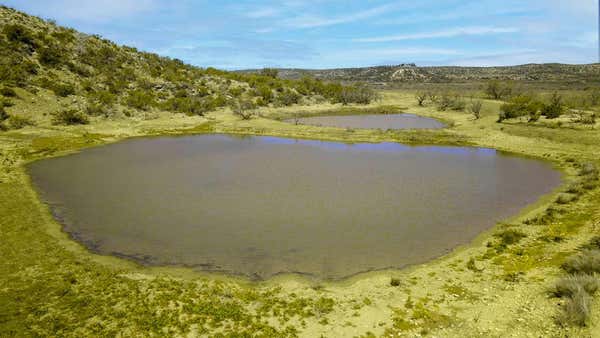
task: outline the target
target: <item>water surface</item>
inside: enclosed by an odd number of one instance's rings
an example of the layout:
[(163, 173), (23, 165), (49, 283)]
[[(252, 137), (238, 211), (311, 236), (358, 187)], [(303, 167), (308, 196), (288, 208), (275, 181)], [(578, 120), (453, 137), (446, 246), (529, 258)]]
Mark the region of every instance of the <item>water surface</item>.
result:
[(359, 128), (366, 129), (437, 129), (444, 128), (445, 124), (433, 118), (429, 118), (407, 113), (401, 114), (384, 114), (362, 115), (323, 116), (308, 117), (296, 119), (299, 124), (332, 127), (359, 129)]
[(185, 265), (204, 270), (238, 274), (260, 279), (287, 272), (307, 274), (321, 278), (339, 278), (370, 270), (398, 267), (430, 260), (469, 240), (498, 221), (517, 212), (557, 186), (561, 175), (544, 162), (508, 156), (489, 149), (450, 147), (412, 147), (392, 143), (347, 145), (338, 143), (261, 137), (234, 137), (222, 135), (137, 139), (86, 150), (77, 154), (35, 162), (29, 167), (34, 183), (66, 230), (76, 239), (97, 252), (125, 257), (150, 265)]

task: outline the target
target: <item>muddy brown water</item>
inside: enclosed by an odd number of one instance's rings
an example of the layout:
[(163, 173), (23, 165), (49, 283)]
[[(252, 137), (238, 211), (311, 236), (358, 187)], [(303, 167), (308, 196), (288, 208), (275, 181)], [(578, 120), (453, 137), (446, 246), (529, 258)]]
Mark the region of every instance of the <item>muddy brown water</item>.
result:
[(34, 162), (28, 167), (34, 185), (68, 233), (94, 251), (129, 258), (148, 265), (178, 265), (263, 279), (281, 273), (301, 273), (324, 279), (336, 279), (371, 270), (394, 268), (427, 261), (471, 240), (480, 233), (548, 193), (560, 184), (560, 174), (545, 162), (510, 156), (489, 149), (454, 147), (408, 146), (392, 143), (350, 145), (341, 143), (262, 137), (236, 137), (224, 135), (194, 136), (135, 139), (87, 150), (71, 155)]
[(405, 113), (401, 114), (387, 114), (365, 115), (320, 116), (300, 118), (296, 120), (287, 120), (287, 122), (299, 123), (299, 124), (320, 126), (359, 129), (436, 129), (445, 128), (445, 124), (435, 119), (419, 116), (412, 114)]

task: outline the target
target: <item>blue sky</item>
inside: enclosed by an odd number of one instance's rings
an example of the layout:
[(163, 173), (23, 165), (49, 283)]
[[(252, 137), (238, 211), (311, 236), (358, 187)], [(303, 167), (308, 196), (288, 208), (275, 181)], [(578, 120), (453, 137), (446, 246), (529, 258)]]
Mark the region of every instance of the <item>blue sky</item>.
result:
[(153, 0), (0, 0), (0, 3), (41, 17), (54, 19), (59, 23), (87, 33), (97, 34), (121, 44), (180, 59), (197, 66), (230, 69), (273, 67), (326, 68), (408, 63), (423, 65), (469, 65), (480, 66), (551, 62), (576, 63), (598, 62), (597, 0), (417, 0), (404, 1), (374, 0), (370, 1), (316, 0), (251, 1)]

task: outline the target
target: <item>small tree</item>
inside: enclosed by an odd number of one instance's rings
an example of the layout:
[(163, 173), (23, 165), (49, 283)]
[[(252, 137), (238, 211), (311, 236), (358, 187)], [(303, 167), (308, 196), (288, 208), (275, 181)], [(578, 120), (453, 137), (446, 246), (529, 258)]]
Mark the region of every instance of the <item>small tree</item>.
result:
[(234, 114), (235, 115), (240, 117), (244, 120), (248, 120), (252, 118), (255, 114), (253, 110), (255, 106), (252, 101), (240, 99), (238, 100), (234, 100), (231, 104), (231, 108)]
[(511, 95), (513, 90), (511, 84), (503, 84), (497, 80), (488, 81), (485, 91), (489, 98), (496, 100), (500, 100), (506, 97)]
[(521, 95), (514, 97), (508, 102), (504, 104), (500, 107), (500, 113), (498, 123), (506, 119), (514, 118), (529, 115), (531, 121), (531, 117), (535, 117), (540, 112), (541, 103), (532, 97), (528, 95)]
[(474, 116), (476, 120), (480, 119), (481, 118), (481, 114), (482, 106), (483, 104), (481, 100), (477, 100), (470, 103), (469, 110)]
[(560, 117), (564, 113), (565, 107), (562, 101), (562, 97), (555, 92), (552, 96), (548, 104), (544, 104), (542, 108), (542, 115), (546, 116), (548, 119), (552, 119)]
[(416, 94), (416, 98), (419, 106), (424, 106), (426, 101), (428, 97), (428, 93), (424, 92), (419, 92)]
[(56, 125), (68, 125), (87, 124), (90, 122), (84, 113), (74, 109), (69, 110), (64, 110), (54, 113), (53, 116), (52, 123)]

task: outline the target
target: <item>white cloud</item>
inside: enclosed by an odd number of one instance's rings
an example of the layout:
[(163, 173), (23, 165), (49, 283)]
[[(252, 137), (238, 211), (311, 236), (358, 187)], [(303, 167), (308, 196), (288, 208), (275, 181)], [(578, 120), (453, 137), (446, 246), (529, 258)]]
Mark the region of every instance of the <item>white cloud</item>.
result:
[(398, 8), (398, 4), (387, 4), (381, 6), (375, 7), (358, 12), (352, 13), (346, 15), (326, 18), (326, 17), (313, 16), (309, 15), (301, 16), (289, 19), (284, 22), (285, 26), (296, 28), (312, 28), (325, 26), (329, 26), (353, 22), (381, 15)]
[(279, 14), (279, 10), (278, 10), (274, 8), (269, 7), (265, 8), (262, 8), (250, 11), (245, 13), (245, 16), (249, 18), (257, 19), (262, 18), (268, 18), (277, 16)]
[(514, 33), (519, 31), (519, 29), (512, 27), (491, 27), (475, 26), (473, 27), (468, 27), (454, 28), (437, 31), (408, 34), (404, 34), (380, 37), (364, 38), (352, 39), (356, 42), (389, 42), (393, 41), (416, 40), (422, 39), (443, 38), (463, 36), (484, 35), (493, 34)]

